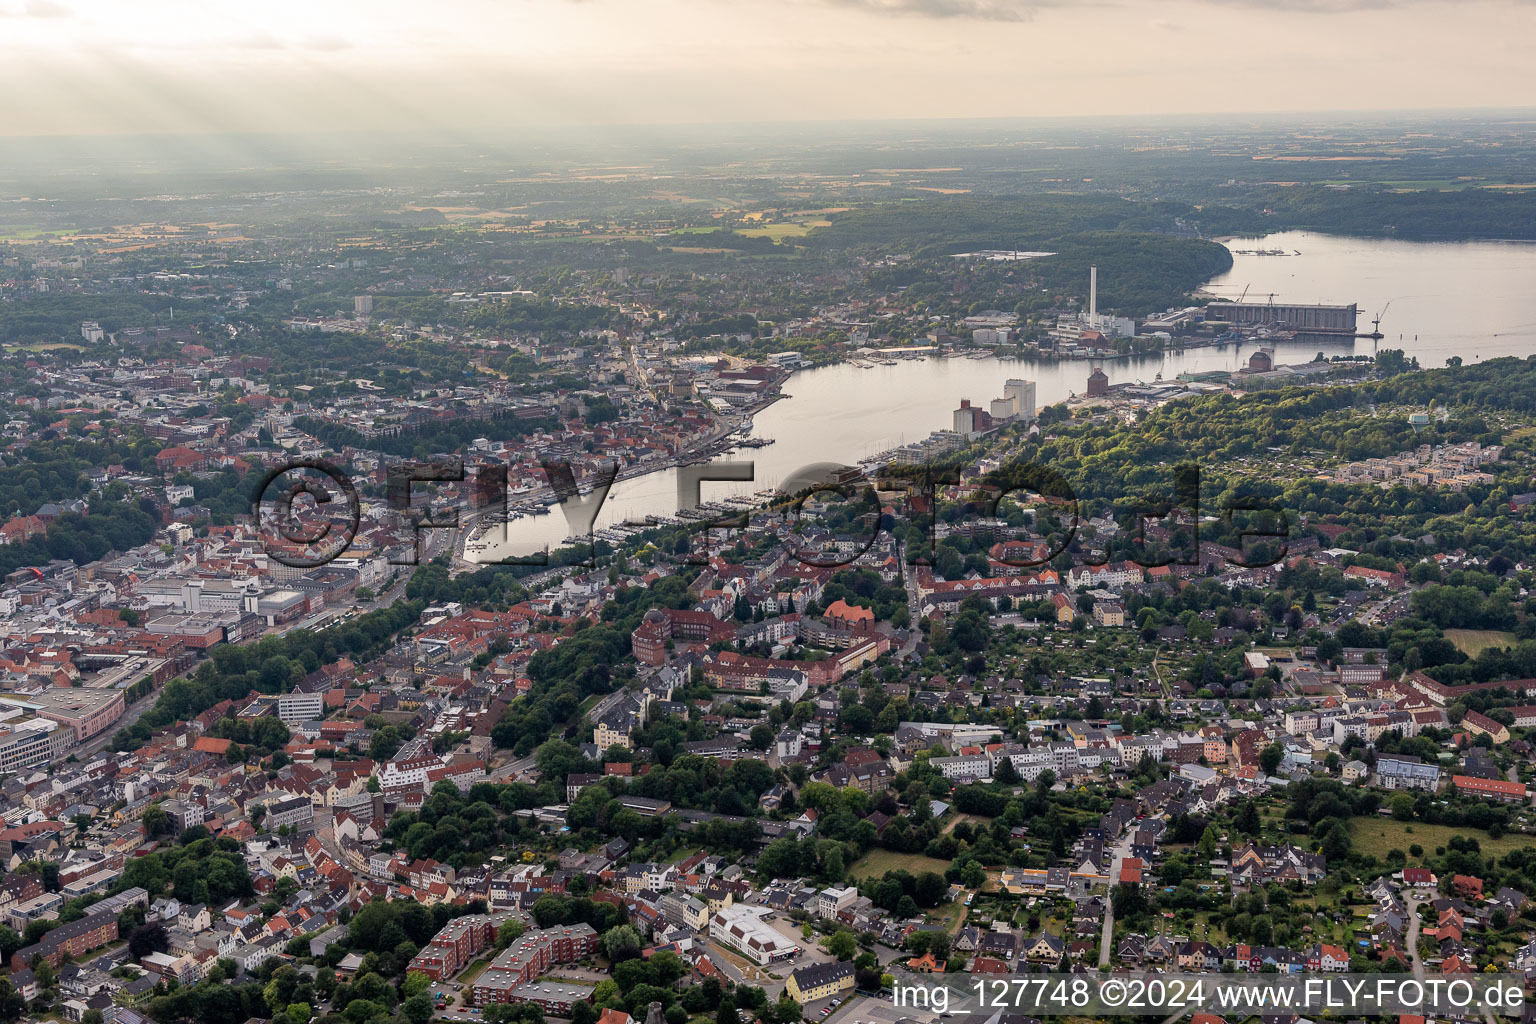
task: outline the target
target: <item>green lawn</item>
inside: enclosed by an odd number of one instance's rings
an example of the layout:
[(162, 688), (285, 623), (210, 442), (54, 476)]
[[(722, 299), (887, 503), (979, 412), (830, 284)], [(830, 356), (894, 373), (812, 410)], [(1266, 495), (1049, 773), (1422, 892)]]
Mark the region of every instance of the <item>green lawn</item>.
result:
[(1475, 658), (1485, 650), (1509, 647), (1516, 643), (1517, 637), (1511, 632), (1495, 630), (1446, 629), (1443, 634), (1457, 649), (1471, 658)]
[(888, 871), (904, 869), (915, 875), (929, 871), (943, 874), (949, 866), (949, 862), (919, 854), (899, 853), (879, 848), (871, 850), (851, 866), (850, 873), (855, 878), (873, 877), (878, 879)]
[(736, 233), (749, 237), (768, 237), (777, 242), (787, 238), (805, 237), (816, 227), (829, 226), (831, 222), (827, 220), (813, 220), (800, 222), (779, 222), (755, 228), (737, 228)]
[(83, 351), (82, 347), (73, 343), (55, 342), (50, 343), (38, 342), (30, 343), (5, 345), (4, 350), (8, 353), (24, 351), (36, 352), (65, 349), (77, 351)]
[(1490, 838), (1486, 833), (1478, 830), (1417, 822), (1402, 822), (1385, 819), (1354, 818), (1351, 822), (1350, 834), (1355, 849), (1383, 860), (1391, 849), (1401, 850), (1406, 856), (1411, 845), (1417, 843), (1431, 856), (1437, 847), (1446, 846), (1453, 836), (1468, 836), (1477, 840), (1482, 852), (1502, 856), (1512, 850), (1528, 847), (1531, 843), (1531, 837), (1516, 833), (1507, 834), (1497, 839)]

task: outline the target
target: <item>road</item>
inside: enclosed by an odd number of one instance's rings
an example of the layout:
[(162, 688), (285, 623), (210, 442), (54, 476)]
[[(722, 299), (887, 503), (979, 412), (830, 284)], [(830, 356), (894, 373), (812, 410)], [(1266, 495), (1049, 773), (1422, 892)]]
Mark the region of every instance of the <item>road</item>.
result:
[(533, 754), (529, 756), (512, 761), (507, 764), (492, 770), (490, 774), (490, 781), (503, 782), (532, 769), (536, 766), (536, 758)]
[(1410, 917), (1409, 929), (1405, 938), (1406, 951), (1409, 957), (1412, 970), (1415, 979), (1422, 982), (1425, 978), (1425, 968), (1419, 953), (1418, 942), (1421, 924), (1420, 904), (1419, 897), (1411, 893), (1405, 898)]
[(1112, 898), (1113, 890), (1120, 873), (1122, 862), (1130, 855), (1133, 831), (1127, 830), (1126, 834), (1111, 848), (1111, 860), (1109, 872), (1109, 891), (1106, 895), (1104, 919), (1101, 934), (1098, 965), (1102, 968), (1109, 964), (1113, 940), (1114, 914)]
[(68, 752), (80, 760), (86, 760), (110, 743), (113, 736), (120, 730), (134, 725), (144, 712), (155, 703), (159, 695), (159, 690), (153, 690), (147, 695), (125, 709), (125, 714), (108, 728), (90, 740)]
[(922, 619), (922, 601), (916, 578), (916, 566), (909, 564), (907, 546), (905, 542), (899, 542), (897, 546), (899, 562), (908, 599), (908, 606), (910, 615), (909, 634), (907, 642), (897, 653), (899, 657), (913, 653), (923, 636), (918, 627)]
[[(1419, 894), (1409, 893), (1405, 900), (1410, 917), (1409, 928), (1405, 938), (1406, 951), (1409, 957), (1413, 975), (1416, 981), (1423, 982), (1426, 978), (1426, 969), (1419, 952), (1419, 936), (1421, 928), (1421, 915), (1422, 903)], [(1485, 1024), (1496, 1024), (1495, 1017), (1491, 1010), (1483, 1010), (1482, 1015)], [(1424, 902), (1432, 897), (1423, 897)]]

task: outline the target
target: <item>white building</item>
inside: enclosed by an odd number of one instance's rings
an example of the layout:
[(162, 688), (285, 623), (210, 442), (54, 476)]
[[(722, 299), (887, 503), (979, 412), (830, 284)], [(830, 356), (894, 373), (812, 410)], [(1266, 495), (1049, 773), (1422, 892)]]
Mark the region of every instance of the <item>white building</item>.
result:
[(830, 920), (835, 919), (838, 912), (851, 904), (858, 896), (858, 892), (854, 887), (830, 887), (817, 894), (814, 905), (817, 916)]
[(291, 726), (302, 722), (318, 720), (324, 718), (324, 693), (304, 693), (295, 691), (281, 695), (278, 700), (277, 708), (279, 717), (285, 724)]
[(1005, 383), (1004, 397), (1013, 400), (1015, 420), (1026, 424), (1034, 422), (1037, 418), (1036, 384), (1034, 381), (1019, 379), (1010, 379)]
[(801, 949), (764, 920), (773, 913), (772, 908), (742, 904), (732, 904), (715, 912), (710, 919), (710, 936), (715, 942), (729, 947), (761, 966), (797, 955)]
[(939, 768), (944, 777), (950, 779), (973, 780), (991, 777), (991, 761), (985, 754), (934, 758), (929, 762), (933, 766)]

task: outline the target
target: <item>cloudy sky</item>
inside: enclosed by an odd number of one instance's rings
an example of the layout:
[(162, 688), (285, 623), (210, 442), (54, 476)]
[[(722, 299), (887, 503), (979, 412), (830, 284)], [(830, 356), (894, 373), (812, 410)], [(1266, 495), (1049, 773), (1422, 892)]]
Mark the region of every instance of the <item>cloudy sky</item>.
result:
[(644, 123), (915, 117), (1035, 116), (1536, 106), (1535, 0), (434, 0), (0, 0), (0, 135), (113, 132)]

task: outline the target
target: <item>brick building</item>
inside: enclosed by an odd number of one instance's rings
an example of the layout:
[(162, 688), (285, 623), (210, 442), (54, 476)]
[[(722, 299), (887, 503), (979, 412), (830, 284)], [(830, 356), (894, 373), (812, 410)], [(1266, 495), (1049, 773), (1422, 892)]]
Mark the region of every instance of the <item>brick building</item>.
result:
[(98, 913), (57, 927), (47, 932), (39, 943), (19, 950), (11, 958), (12, 970), (28, 969), (39, 955), (56, 970), (67, 957), (75, 957), (116, 940), (119, 936), (117, 917), (115, 913)]

